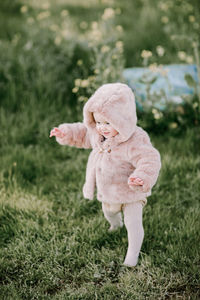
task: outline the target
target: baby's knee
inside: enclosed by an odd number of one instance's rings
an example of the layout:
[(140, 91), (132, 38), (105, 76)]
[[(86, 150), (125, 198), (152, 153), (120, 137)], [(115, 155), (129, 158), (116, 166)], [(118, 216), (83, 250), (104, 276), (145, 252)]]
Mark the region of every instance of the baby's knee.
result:
[(143, 228), (142, 219), (138, 218), (133, 218), (129, 217), (131, 218), (124, 217), (124, 223), (127, 229), (130, 228), (134, 229), (135, 230), (143, 230)]

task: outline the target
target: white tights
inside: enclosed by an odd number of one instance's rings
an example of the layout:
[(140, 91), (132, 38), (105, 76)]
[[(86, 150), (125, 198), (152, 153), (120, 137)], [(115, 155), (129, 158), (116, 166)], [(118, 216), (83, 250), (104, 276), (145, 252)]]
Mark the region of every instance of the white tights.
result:
[[(128, 235), (128, 248), (125, 260), (123, 265), (132, 266), (136, 266), (138, 259), (139, 254), (142, 244), (144, 236), (144, 232), (142, 222), (142, 209), (143, 207), (142, 202), (131, 203), (123, 204), (124, 219), (124, 223), (126, 227)], [(115, 205), (114, 210), (111, 204), (110, 207), (106, 204), (102, 202), (102, 206), (103, 212), (105, 217), (111, 225), (109, 230), (114, 230), (118, 228), (123, 226), (122, 220), (121, 209), (121, 205)]]

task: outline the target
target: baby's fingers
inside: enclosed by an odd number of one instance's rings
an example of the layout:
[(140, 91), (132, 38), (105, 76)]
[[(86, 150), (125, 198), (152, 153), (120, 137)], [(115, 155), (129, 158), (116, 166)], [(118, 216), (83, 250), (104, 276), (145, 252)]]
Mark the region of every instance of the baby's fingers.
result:
[(49, 136), (50, 138), (55, 135), (54, 131), (52, 129)]
[(137, 184), (139, 185), (143, 185), (144, 184), (143, 180), (139, 179), (138, 181), (137, 179)]
[(55, 127), (52, 131), (51, 129), (50, 136), (50, 137), (55, 136), (61, 138), (65, 135), (64, 134), (60, 129), (56, 128)]
[(53, 129), (52, 129), (50, 133), (50, 137), (55, 136), (56, 136), (56, 128), (55, 128)]
[(135, 185), (143, 185), (144, 183), (142, 179), (138, 178), (134, 181)]
[(143, 180), (137, 177), (130, 177), (128, 181), (128, 184), (131, 185), (135, 186), (142, 185), (144, 184)]
[(138, 185), (138, 183), (134, 181), (135, 182), (128, 182), (129, 185), (134, 186)]

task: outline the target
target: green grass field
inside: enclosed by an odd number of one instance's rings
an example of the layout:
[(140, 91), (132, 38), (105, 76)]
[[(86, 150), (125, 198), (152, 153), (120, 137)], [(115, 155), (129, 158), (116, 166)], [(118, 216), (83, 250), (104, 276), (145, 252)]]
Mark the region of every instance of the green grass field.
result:
[[(1, 295), (2, 299), (170, 299), (180, 298), (185, 299), (198, 299), (199, 265), (199, 201), (200, 157), (196, 154), (199, 147), (199, 132), (187, 131), (182, 138), (162, 137), (152, 136), (152, 140), (161, 153), (163, 165), (159, 180), (144, 210), (144, 219), (145, 237), (138, 266), (134, 269), (123, 268), (122, 264), (127, 246), (127, 239), (125, 227), (116, 233), (108, 233), (108, 225), (102, 214), (100, 202), (84, 200), (81, 191), (84, 180), (84, 174), (88, 151), (63, 147), (48, 139), (48, 130), (45, 134), (41, 135), (37, 143), (24, 145), (11, 140), (2, 146), (3, 162), (1, 166), (1, 217), (1, 249), (0, 253)], [(1, 123), (1, 128), (5, 129), (6, 125)], [(18, 130), (23, 130), (19, 125)]]
[[(127, 236), (125, 227), (114, 233), (108, 233), (109, 226), (103, 216), (101, 205), (97, 200), (91, 201), (85, 200), (82, 195), (86, 164), (89, 151), (59, 146), (54, 139), (49, 139), (49, 132), (51, 128), (63, 122), (72, 122), (82, 118), (75, 97), (70, 92), (73, 87), (73, 80), (81, 75), (73, 65), (80, 55), (84, 55), (84, 51), (76, 47), (74, 42), (64, 48), (51, 44), (51, 35), (42, 27), (38, 34), (36, 25), (27, 28), (24, 17), (19, 11), (24, 2), (7, 0), (0, 4), (1, 9), (0, 44), (0, 95), (1, 99), (0, 118), (0, 258), (0, 299), (75, 299), (132, 299), (136, 300), (151, 299), (199, 299), (199, 249), (200, 239), (199, 232), (200, 224), (199, 220), (200, 140), (199, 127), (190, 128), (178, 135), (172, 135), (168, 132), (162, 135), (149, 132), (152, 142), (161, 153), (162, 167), (158, 182), (144, 210), (144, 222), (145, 236), (138, 266), (133, 269), (122, 266), (127, 247)], [(99, 1), (90, 1), (89, 8), (75, 1), (63, 1), (59, 0), (56, 7), (54, 1), (50, 1), (52, 5), (51, 24), (55, 22), (56, 13), (67, 8), (74, 21), (83, 10), (88, 22), (98, 16), (106, 6)], [(30, 18), (41, 5), (41, 1), (29, 1)], [(78, 34), (78, 29), (74, 27), (74, 34)], [(87, 15), (87, 10), (95, 12)], [(131, 51), (127, 47), (124, 53)]]

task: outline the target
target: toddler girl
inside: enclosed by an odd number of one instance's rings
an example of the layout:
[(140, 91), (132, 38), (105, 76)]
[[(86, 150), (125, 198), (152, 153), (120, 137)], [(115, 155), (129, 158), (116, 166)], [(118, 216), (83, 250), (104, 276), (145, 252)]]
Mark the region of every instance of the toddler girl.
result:
[(86, 173), (86, 181), (83, 188), (84, 197), (92, 200), (94, 195), (95, 188), (97, 187), (97, 198), (102, 204), (102, 209), (105, 217), (110, 224), (110, 231), (115, 230), (119, 227), (123, 226), (121, 211), (123, 211), (124, 217), (124, 221), (128, 234), (128, 249), (124, 263), (126, 266), (136, 266), (143, 239), (144, 233), (142, 222), (142, 211), (143, 207), (146, 203), (146, 199), (151, 193), (151, 189), (156, 182), (161, 165), (159, 153), (151, 144), (148, 134), (141, 128), (136, 125), (137, 119), (134, 95), (131, 89), (125, 84), (117, 83), (102, 85), (88, 101), (85, 105), (83, 111), (84, 118), (83, 123), (62, 124), (57, 128), (51, 130), (50, 137), (55, 136), (58, 143), (82, 148), (92, 148), (88, 161)]

